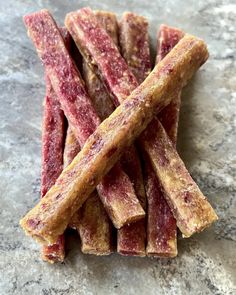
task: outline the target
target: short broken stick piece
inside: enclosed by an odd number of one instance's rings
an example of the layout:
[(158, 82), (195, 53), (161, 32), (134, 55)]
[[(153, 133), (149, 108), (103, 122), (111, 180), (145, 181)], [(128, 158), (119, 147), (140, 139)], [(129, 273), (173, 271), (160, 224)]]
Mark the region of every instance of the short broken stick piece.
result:
[[(150, 159), (157, 177), (158, 177), (165, 196), (177, 221), (177, 224), (185, 237), (188, 237), (197, 232), (201, 231), (217, 219), (216, 214), (191, 177), (188, 177), (189, 174), (173, 145), (168, 143), (169, 139), (159, 120), (154, 120), (139, 139), (140, 146), (144, 149)], [(90, 8), (83, 8), (78, 11), (67, 14), (65, 23), (82, 55), (103, 80), (108, 89), (113, 96), (114, 104), (122, 103), (137, 85), (137, 81), (109, 36), (101, 26)], [(178, 44), (173, 50), (174, 54), (169, 53), (160, 64), (165, 63), (164, 73), (171, 76), (172, 68), (172, 62), (177, 60), (174, 56)], [(168, 155), (175, 155), (175, 162), (177, 162), (174, 169), (169, 165), (173, 162), (169, 157), (164, 168), (160, 167), (163, 161), (163, 150), (158, 147), (160, 141), (165, 148), (165, 157)], [(177, 194), (173, 197), (173, 183), (178, 183), (180, 190), (178, 196), (179, 202), (175, 198)], [(189, 58), (189, 67), (194, 62), (199, 62), (200, 56), (199, 57), (200, 49), (196, 56)], [(172, 81), (176, 87), (175, 91), (179, 92), (185, 84), (177, 83), (177, 81)], [(181, 49), (186, 52), (192, 48), (195, 42), (191, 42)], [(190, 195), (187, 207), (184, 200), (186, 192)], [(153, 130), (157, 130), (159, 137), (155, 137), (156, 142), (153, 141)], [(172, 91), (167, 104), (177, 95)], [(157, 113), (164, 107), (159, 105), (155, 112)], [(208, 56), (207, 51), (204, 58), (201, 62), (204, 63)], [(192, 37), (188, 35), (182, 40), (181, 44), (188, 38)], [(179, 171), (184, 171), (181, 178), (179, 178)]]
[[(100, 120), (95, 111), (82, 81), (79, 73), (66, 49), (59, 31), (55, 22), (47, 10), (43, 10), (40, 12), (29, 15), (24, 18), (30, 36), (45, 67), (46, 72), (50, 79), (62, 108), (77, 139), (82, 147), (88, 138), (100, 124)], [(145, 214), (136, 196), (131, 182), (128, 177), (117, 163), (111, 170), (107, 176), (106, 174), (97, 187), (98, 193), (105, 208), (115, 227), (119, 228), (127, 223), (135, 221), (143, 218)], [(81, 206), (88, 196), (81, 196), (81, 203), (78, 205)], [(72, 215), (72, 213), (67, 207), (68, 215)], [(93, 183), (93, 178), (86, 180)], [(67, 219), (64, 215), (61, 219)], [(106, 156), (109, 158), (109, 154)]]
[[(74, 215), (70, 223), (70, 226), (77, 230), (80, 236), (81, 240), (81, 251), (86, 254), (103, 255), (107, 255), (111, 254), (113, 250), (112, 237), (112, 227), (111, 222), (108, 217), (106, 212), (95, 190), (89, 197), (83, 205)], [(80, 150), (79, 144), (73, 132), (69, 126), (67, 133), (64, 154), (64, 159), (65, 167), (69, 165)]]
[[(143, 17), (129, 12), (123, 14), (122, 18), (119, 24), (119, 40), (122, 54), (138, 82), (141, 83), (148, 75), (151, 71), (150, 51), (149, 47), (148, 24), (147, 20)], [(146, 220), (141, 220), (129, 225), (126, 225), (119, 230), (117, 236), (117, 252), (123, 255), (144, 256), (146, 255)], [(142, 187), (137, 189), (137, 191), (141, 191), (141, 203), (146, 211), (146, 196), (144, 188), (143, 179), (142, 180)], [(124, 158), (124, 162), (132, 161), (132, 154), (126, 154)], [(139, 169), (133, 168), (133, 173), (137, 173), (142, 175), (142, 171), (139, 171)]]
[[(177, 254), (177, 234), (176, 221), (166, 200), (161, 189), (158, 178), (156, 176), (148, 157), (146, 155), (145, 166), (145, 185), (148, 203), (147, 226), (147, 246), (146, 251), (148, 256), (163, 257), (175, 257)], [(178, 92), (172, 100), (170, 104), (161, 111), (158, 115), (159, 120), (162, 122), (164, 128), (174, 145), (176, 145), (178, 124), (179, 112), (181, 97), (181, 92)], [(181, 30), (163, 25), (161, 25), (158, 37), (157, 36), (158, 44), (158, 52), (156, 62), (162, 60), (179, 41), (184, 35), (184, 34)]]
[[(21, 219), (20, 223), (26, 233), (43, 243), (53, 243), (59, 234), (63, 233), (71, 218), (92, 192), (96, 186), (117, 161), (126, 148), (142, 133), (153, 118), (158, 109), (164, 108), (171, 100), (176, 90), (183, 87), (196, 71), (206, 60), (208, 56), (208, 52), (205, 44), (202, 40), (190, 35), (186, 35), (176, 46), (154, 69), (140, 86), (134, 90), (130, 96), (104, 121), (99, 125), (95, 131), (88, 139), (80, 152), (68, 167), (64, 170), (57, 180), (55, 184), (38, 204)], [(197, 201), (203, 201), (209, 214), (207, 220), (205, 213), (203, 222), (205, 226), (210, 224), (217, 218), (213, 210), (202, 195), (195, 195)], [(191, 211), (190, 207), (187, 212)]]

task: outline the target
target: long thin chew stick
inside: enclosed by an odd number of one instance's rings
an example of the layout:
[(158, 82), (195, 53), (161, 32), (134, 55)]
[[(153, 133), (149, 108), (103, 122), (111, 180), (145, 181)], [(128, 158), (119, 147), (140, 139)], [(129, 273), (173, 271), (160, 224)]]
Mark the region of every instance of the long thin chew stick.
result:
[[(170, 209), (164, 197), (158, 180), (148, 157), (146, 157), (145, 166), (145, 185), (148, 203), (147, 228), (147, 255), (159, 257), (175, 257), (177, 254), (177, 235), (176, 222)], [(171, 103), (158, 114), (159, 119), (162, 119), (163, 126), (173, 143), (176, 144), (179, 112), (180, 104), (180, 92), (172, 99)], [(184, 35), (182, 31), (162, 25), (160, 31), (158, 38), (158, 49), (157, 62), (164, 58), (169, 52), (179, 41)]]
[[(107, 255), (111, 254), (113, 249), (112, 240), (112, 227), (111, 223), (103, 206), (98, 196), (96, 191), (94, 191), (80, 209), (76, 212), (71, 221), (69, 225), (77, 230), (80, 236), (82, 245), (81, 248), (82, 252), (88, 254), (103, 255)], [(73, 132), (69, 126), (67, 133), (64, 154), (64, 159), (65, 167), (69, 165), (80, 150), (80, 147), (76, 138)]]
[[(193, 180), (190, 176), (184, 164), (176, 152), (165, 131), (158, 120), (155, 119), (139, 140), (141, 146), (147, 153), (150, 158), (156, 174), (165, 193), (165, 196), (177, 220), (177, 224), (184, 236), (188, 237), (194, 233), (202, 230), (218, 218), (216, 214)], [(137, 82), (134, 76), (121, 56), (118, 50), (107, 33), (102, 29), (90, 8), (84, 8), (76, 12), (69, 13), (66, 17), (66, 25), (83, 56), (92, 66), (96, 64), (95, 68), (100, 76), (104, 81), (107, 87), (111, 91), (115, 104), (123, 102), (133, 89), (137, 86)], [(169, 64), (166, 64), (165, 73), (169, 75), (172, 70)], [(153, 130), (156, 130), (155, 143), (153, 140)], [(175, 91), (180, 91), (184, 84), (178, 84), (179, 88)], [(160, 141), (164, 149), (159, 149)], [(172, 93), (172, 97), (169, 97), (169, 101), (176, 95)], [(200, 60), (197, 55), (195, 59)], [(194, 62), (191, 58), (190, 64)], [(187, 193), (188, 198), (184, 198)], [(169, 60), (168, 56), (165, 60)], [(178, 176), (181, 172), (181, 177)]]
[[(44, 10), (40, 12), (26, 16), (24, 19), (29, 34), (45, 67), (46, 72), (50, 78), (51, 82), (71, 127), (80, 145), (83, 146), (86, 141), (100, 123), (100, 120), (95, 111), (81, 79), (79, 73), (66, 49), (61, 36), (54, 20), (48, 11)], [(115, 227), (119, 228), (127, 223), (138, 220), (143, 218), (145, 214), (135, 194), (131, 181), (118, 164), (101, 180), (97, 187), (98, 192), (102, 202)]]
[[(44, 109), (42, 131), (42, 157), (41, 180), (41, 197), (43, 197), (51, 187), (55, 184), (56, 180), (62, 172), (63, 168), (63, 150), (64, 146), (65, 124), (64, 126), (65, 120), (64, 114), (60, 107), (60, 105), (56, 98), (55, 92), (54, 92), (51, 84), (48, 78), (46, 76), (46, 94), (44, 104)], [(47, 261), (51, 263), (58, 262), (62, 262), (65, 256), (64, 243), (64, 235), (61, 235), (57, 240), (55, 244), (48, 246), (43, 246), (41, 255), (43, 260)]]
[[(55, 185), (51, 188), (45, 196), (20, 222), (21, 225), (27, 233), (39, 241), (46, 243), (53, 243), (57, 237), (64, 231), (71, 218), (91, 193), (102, 178), (108, 172), (128, 146), (142, 133), (153, 118), (157, 110), (164, 108), (171, 100), (175, 92), (185, 84), (206, 60), (208, 56), (208, 52), (205, 44), (202, 40), (190, 35), (186, 35), (176, 46), (154, 69), (142, 84), (136, 89), (132, 93), (112, 114), (109, 118), (102, 122), (93, 134), (89, 137), (80, 153), (75, 158), (69, 166), (64, 170), (57, 180)], [(206, 200), (201, 194), (196, 194), (194, 198), (199, 205), (201, 212), (209, 211), (209, 220), (204, 219), (204, 225), (208, 225), (212, 220), (216, 218), (214, 212)], [(192, 211), (189, 208), (187, 212)], [(195, 218), (196, 214), (191, 217)]]
[[(85, 61), (84, 63), (83, 73), (87, 89), (96, 110), (101, 116), (104, 119), (112, 113), (114, 109), (114, 104), (111, 102), (111, 98), (103, 83), (88, 65)], [(119, 252), (125, 255), (134, 255), (145, 256), (145, 225), (144, 220), (136, 222), (141, 225), (134, 226), (131, 224), (123, 227), (120, 231), (125, 233), (121, 236), (118, 232), (118, 242), (117, 246)], [(137, 196), (144, 209), (146, 208), (146, 199), (142, 174), (141, 165), (137, 151), (134, 145), (132, 145), (126, 150), (121, 159), (122, 166), (132, 182)], [(111, 37), (114, 43), (118, 46), (118, 28), (116, 18), (116, 16), (112, 13), (104, 11), (96, 11), (95, 13), (96, 17), (102, 26), (108, 33)]]
[[(147, 20), (144, 17), (136, 15), (132, 13), (124, 13), (119, 25), (119, 37), (122, 54), (137, 80), (140, 84), (147, 77), (151, 70), (150, 51), (149, 47), (148, 24)], [(145, 248), (146, 246), (146, 224), (145, 220), (141, 220), (125, 226), (118, 231), (117, 240), (117, 251), (124, 255), (128, 255), (145, 256), (146, 252)], [(146, 199), (144, 195), (142, 204), (146, 210)]]
[[(42, 132), (42, 161), (41, 184), (41, 196), (42, 198), (55, 182), (58, 177), (62, 171), (63, 167), (63, 155), (65, 132), (65, 119), (64, 114), (57, 99), (56, 95), (53, 89), (49, 78), (45, 74), (46, 90), (46, 94), (44, 106), (44, 110)], [(64, 235), (58, 236), (57, 243), (47, 246), (43, 245), (41, 255), (43, 260), (51, 263), (58, 262), (63, 262), (65, 255), (65, 240)], [(71, 41), (71, 37), (66, 28), (59, 28), (66, 46), (69, 51), (70, 49)]]

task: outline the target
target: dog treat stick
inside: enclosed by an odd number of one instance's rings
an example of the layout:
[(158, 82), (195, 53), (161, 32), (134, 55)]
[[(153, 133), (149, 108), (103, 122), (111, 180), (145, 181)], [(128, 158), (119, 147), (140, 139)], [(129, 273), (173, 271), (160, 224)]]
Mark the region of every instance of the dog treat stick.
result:
[[(149, 47), (148, 24), (147, 20), (144, 17), (129, 13), (124, 13), (119, 25), (119, 37), (122, 54), (137, 80), (140, 84), (147, 77), (151, 70), (150, 51)], [(117, 241), (117, 251), (124, 255), (128, 255), (145, 256), (146, 238), (146, 225), (145, 220), (141, 220), (134, 223), (127, 225), (118, 230)], [(144, 188), (143, 189), (142, 205), (145, 210), (146, 208), (146, 198)], [(125, 158), (132, 160), (132, 156), (128, 156)]]
[[(172, 99), (171, 103), (158, 114), (158, 118), (175, 146), (176, 147), (179, 116), (179, 113), (181, 101), (181, 91)], [(158, 43), (157, 48), (158, 46), (158, 52), (156, 60), (156, 63), (160, 62), (169, 52), (179, 41), (184, 35), (183, 31), (176, 28), (170, 27), (165, 25), (161, 25), (159, 33), (157, 37)]]
[[(85, 89), (84, 84), (80, 77), (79, 73), (67, 51), (55, 22), (47, 10), (42, 11), (28, 16), (24, 18), (30, 36), (45, 67), (47, 73), (50, 78), (51, 82), (71, 127), (80, 145), (83, 146), (86, 141), (100, 123), (100, 120), (95, 111)], [(97, 187), (98, 192), (106, 210), (114, 225), (118, 228), (127, 223), (138, 220), (143, 218), (145, 214), (136, 196), (131, 182), (118, 163), (101, 181)]]
[[(104, 119), (112, 113), (115, 107), (111, 100), (110, 96), (108, 92), (101, 81), (85, 61), (84, 63), (83, 74), (88, 92), (94, 105), (96, 110), (101, 116)], [(120, 253), (130, 255), (136, 255), (145, 256), (145, 224), (142, 219), (139, 226), (133, 226), (131, 225), (122, 227), (121, 231), (124, 232), (121, 239), (118, 238), (118, 250), (120, 244)], [(141, 165), (136, 148), (132, 145), (124, 154), (121, 159), (122, 166), (124, 170), (128, 175), (134, 186), (135, 191), (144, 209), (146, 200)], [(96, 11), (95, 14), (98, 20), (112, 38), (114, 43), (118, 46), (118, 30), (116, 16), (112, 13), (104, 11)], [(123, 242), (125, 247), (127, 248), (122, 247)], [(127, 228), (127, 230), (123, 230), (123, 228)], [(127, 247), (129, 242), (129, 248)], [(118, 237), (120, 236), (118, 232)]]
[[(112, 227), (111, 223), (103, 206), (98, 196), (96, 191), (94, 191), (83, 205), (74, 215), (71, 221), (70, 220), (70, 225), (77, 230), (80, 236), (82, 245), (81, 249), (83, 253), (89, 254), (102, 255), (107, 255), (111, 254), (113, 249), (112, 240)], [(65, 167), (69, 165), (80, 150), (79, 144), (73, 132), (69, 126), (67, 133), (64, 154), (64, 159)]]
[[(41, 197), (43, 197), (51, 187), (55, 184), (56, 180), (62, 172), (63, 168), (63, 150), (64, 146), (65, 126), (65, 120), (63, 111), (61, 110), (59, 102), (57, 100), (51, 84), (48, 78), (46, 76), (46, 95), (44, 103), (43, 125), (42, 128), (42, 157), (41, 180)], [(41, 254), (43, 260), (47, 261), (51, 263), (58, 262), (63, 262), (65, 254), (64, 247), (64, 235), (60, 235), (55, 244), (48, 246), (43, 246)]]
[[(44, 103), (44, 110), (42, 132), (42, 160), (41, 183), (41, 197), (43, 197), (49, 189), (53, 185), (63, 169), (63, 155), (65, 132), (65, 119), (64, 114), (60, 107), (60, 103), (58, 101), (50, 81), (46, 74), (45, 76), (46, 90), (46, 95)], [(55, 244), (47, 246), (43, 246), (41, 255), (43, 260), (51, 263), (58, 262), (63, 262), (65, 255), (65, 242), (64, 235), (61, 235)], [(71, 37), (66, 28), (60, 28), (61, 33), (66, 47), (70, 50), (71, 41)]]
[[(205, 43), (201, 40), (193, 36), (187, 34), (174, 48), (154, 69), (145, 80), (107, 119), (100, 124), (95, 131), (88, 139), (80, 152), (58, 178), (55, 184), (38, 204), (21, 219), (20, 223), (26, 233), (43, 243), (53, 243), (59, 235), (63, 233), (73, 215), (77, 211), (92, 192), (96, 186), (112, 167), (116, 162), (124, 151), (145, 129), (154, 117), (157, 111), (162, 109), (169, 104), (176, 91), (182, 88), (197, 70), (206, 60), (208, 56), (208, 52)], [(215, 220), (216, 216), (213, 210), (203, 195), (199, 193), (192, 195), (194, 200), (198, 206), (197, 212), (192, 213), (192, 208), (188, 206), (185, 212), (180, 211), (179, 219), (184, 230), (189, 230), (189, 225), (196, 221), (195, 225), (191, 229), (191, 233), (198, 231), (207, 226)], [(28, 27), (30, 18), (32, 17), (26, 17), (25, 21)], [(201, 211), (201, 220), (198, 222), (199, 211)], [(182, 193), (179, 199), (182, 203)], [(190, 220), (185, 219), (190, 216)]]
[[(96, 110), (100, 115), (103, 120), (110, 115), (115, 108), (110, 96), (103, 83), (97, 75), (93, 71), (85, 61), (83, 67), (83, 76), (85, 80), (87, 89)], [(124, 243), (127, 247), (129, 244), (129, 248), (124, 248), (122, 253), (122, 246), (120, 253), (130, 255), (136, 255), (145, 256), (145, 225), (144, 220), (138, 221), (136, 222), (141, 225), (133, 226), (133, 223), (123, 227), (118, 231), (124, 232), (124, 233), (121, 239), (118, 238), (118, 249)], [(137, 151), (135, 147), (131, 146), (124, 154), (121, 159), (122, 166), (124, 170), (128, 175), (134, 186), (135, 191), (144, 209), (145, 209), (145, 193), (141, 165)], [(100, 23), (106, 30), (113, 40), (113, 41), (118, 47), (118, 30), (116, 16), (110, 12), (102, 11), (96, 11), (95, 14)], [(122, 229), (127, 228), (127, 231)], [(121, 235), (118, 232), (118, 237)]]
[[(217, 217), (214, 211), (193, 180), (190, 176), (183, 162), (178, 155), (161, 124), (158, 120), (153, 120), (149, 127), (139, 139), (140, 144), (147, 153), (150, 158), (155, 172), (158, 177), (165, 196), (177, 220), (177, 224), (185, 237), (191, 236), (194, 233), (200, 231), (211, 224)], [(123, 102), (130, 93), (137, 85), (137, 81), (109, 36), (106, 32), (100, 25), (90, 8), (83, 8), (81, 10), (67, 14), (65, 23), (79, 49), (84, 57), (93, 67), (96, 63), (95, 69), (100, 76), (104, 81), (106, 86), (110, 90), (116, 104)], [(172, 71), (169, 64), (166, 64), (165, 72), (170, 76)], [(168, 54), (161, 64), (168, 60), (173, 56)], [(184, 84), (178, 84), (176, 91), (180, 91)], [(153, 141), (153, 130), (156, 130), (155, 138), (156, 142)], [(172, 92), (168, 102), (176, 95)], [(196, 55), (193, 59), (199, 60), (199, 56)], [(190, 59), (190, 65), (194, 61)], [(188, 34), (187, 38), (191, 37)], [(177, 44), (176, 48), (180, 47)], [(176, 187), (180, 188), (177, 191)], [(190, 46), (194, 44), (194, 41)]]
[[(146, 156), (145, 165), (145, 185), (148, 203), (147, 243), (147, 247), (146, 251), (148, 256), (165, 257), (175, 257), (177, 254), (177, 237), (176, 222), (168, 205), (163, 195), (159, 182), (151, 165), (150, 160)], [(172, 100), (170, 104), (159, 113), (158, 116), (171, 140), (175, 145), (177, 137), (178, 120), (180, 104), (180, 97), (181, 93), (179, 92)], [(184, 33), (180, 30), (162, 25), (160, 31), (158, 38), (158, 49), (157, 62), (164, 58), (169, 52), (179, 41), (183, 37)]]

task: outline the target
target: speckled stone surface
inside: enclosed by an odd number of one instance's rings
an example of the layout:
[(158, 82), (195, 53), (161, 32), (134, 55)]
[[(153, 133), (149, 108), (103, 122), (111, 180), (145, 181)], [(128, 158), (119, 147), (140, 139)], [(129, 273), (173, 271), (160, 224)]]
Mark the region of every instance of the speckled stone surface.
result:
[[(42, 294), (47, 295), (62, 294), (161, 294), (236, 294), (236, 97), (236, 29), (235, 25), (236, 13), (236, 1), (214, 1), (183, 1), (116, 1), (112, 0), (94, 1), (62, 0), (46, 1), (0, 0), (0, 7), (0, 193), (0, 294)], [(163, 22), (180, 28), (204, 38), (209, 45), (210, 59), (184, 91), (181, 115), (178, 149), (192, 174), (217, 211), (220, 219), (213, 227), (189, 239), (179, 239), (179, 256), (172, 260), (165, 260), (142, 258), (128, 258), (115, 255), (107, 258), (81, 255), (79, 240), (75, 237), (69, 237), (68, 253), (65, 263), (60, 265), (49, 265), (41, 261), (39, 254), (39, 246), (31, 239), (26, 237), (18, 225), (19, 218), (38, 201), (40, 194), (40, 150), (42, 103), (44, 92), (43, 70), (22, 23), (22, 15), (43, 8), (49, 8), (62, 25), (65, 13), (89, 5), (94, 9), (114, 10), (118, 15), (128, 9), (149, 18), (153, 49), (155, 44), (155, 36), (158, 26)]]

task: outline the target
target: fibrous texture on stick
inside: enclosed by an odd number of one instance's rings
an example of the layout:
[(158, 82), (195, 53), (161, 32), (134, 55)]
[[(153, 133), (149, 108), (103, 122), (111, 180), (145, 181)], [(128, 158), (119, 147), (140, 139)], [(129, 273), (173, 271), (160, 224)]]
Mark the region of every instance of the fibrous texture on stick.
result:
[[(55, 184), (56, 180), (59, 176), (63, 169), (63, 151), (64, 147), (65, 127), (65, 119), (63, 111), (61, 110), (59, 102), (57, 100), (56, 95), (49, 80), (46, 76), (46, 94), (44, 102), (44, 112), (43, 116), (42, 137), (42, 157), (41, 180), (41, 197), (43, 198), (49, 189)], [(63, 262), (65, 254), (64, 245), (64, 235), (61, 235), (53, 245), (47, 246), (43, 246), (42, 251), (42, 259), (51, 263), (58, 262)]]
[[(190, 176), (184, 164), (175, 150), (162, 126), (158, 120), (153, 120), (152, 124), (145, 131), (139, 139), (140, 144), (147, 154), (150, 159), (155, 172), (158, 177), (165, 196), (174, 215), (177, 220), (177, 224), (184, 236), (188, 237), (194, 233), (202, 230), (218, 218), (216, 214), (193, 180)], [(79, 49), (84, 57), (94, 68), (103, 80), (107, 87), (110, 91), (116, 104), (122, 103), (135, 87), (137, 87), (137, 81), (109, 36), (101, 27), (91, 9), (84, 8), (76, 12), (69, 13), (66, 17), (65, 23)], [(172, 54), (168, 54), (160, 64), (166, 63), (164, 71), (169, 77), (173, 71), (172, 66)], [(195, 57), (189, 59), (189, 67), (195, 62), (200, 60), (198, 52)], [(175, 90), (179, 92), (184, 85), (176, 81), (172, 81), (172, 85), (178, 85)], [(170, 93), (168, 103), (175, 97), (176, 93)], [(153, 130), (157, 130), (157, 136), (154, 137), (156, 141), (153, 141)], [(164, 146), (164, 150), (159, 148), (159, 141)], [(191, 48), (194, 42), (188, 44), (188, 48)], [(175, 48), (179, 48), (178, 44), (172, 51), (175, 53)], [(189, 52), (186, 46), (185, 53)], [(184, 40), (191, 37), (187, 35)], [(160, 105), (156, 113), (161, 109)], [(207, 59), (207, 52), (204, 59)], [(174, 188), (178, 186), (179, 190)], [(159, 90), (163, 89), (160, 86)], [(178, 176), (181, 172), (181, 177)], [(187, 193), (188, 198), (185, 197)]]
[[(63, 111), (61, 109), (60, 104), (58, 101), (50, 80), (46, 73), (45, 77), (46, 87), (46, 95), (44, 103), (44, 110), (42, 132), (42, 160), (41, 183), (41, 196), (42, 198), (55, 182), (58, 177), (62, 171), (63, 167), (63, 156), (65, 132), (65, 119)], [(63, 262), (65, 255), (65, 239), (63, 234), (58, 238), (56, 243), (48, 246), (43, 246), (42, 251), (42, 259), (51, 263), (58, 262)], [(71, 37), (66, 28), (60, 28), (61, 33), (66, 47), (70, 50), (71, 41)]]
[[(175, 257), (177, 254), (177, 235), (176, 222), (169, 206), (162, 192), (158, 178), (156, 176), (148, 157), (146, 157), (145, 166), (145, 185), (148, 203), (147, 244), (147, 255), (161, 257)], [(179, 113), (181, 98), (181, 92), (177, 92), (175, 97), (172, 99), (171, 103), (158, 114), (158, 117), (162, 123), (167, 133), (174, 145), (176, 144)], [(179, 41), (183, 37), (184, 33), (180, 30), (162, 25), (158, 37), (158, 53), (156, 61), (157, 62), (161, 61)]]
[[(150, 51), (149, 47), (148, 24), (145, 18), (132, 13), (124, 13), (119, 25), (119, 37), (121, 50), (122, 54), (138, 82), (141, 83), (147, 77), (151, 70)], [(124, 255), (130, 255), (145, 256), (146, 252), (145, 248), (146, 246), (146, 224), (145, 220), (141, 220), (123, 227), (118, 231), (117, 240), (117, 251)], [(146, 197), (143, 185), (141, 188), (142, 193), (140, 198), (144, 209), (146, 210)], [(126, 154), (124, 161), (132, 161), (132, 155)], [(138, 173), (143, 173), (137, 169), (132, 169)]]
[[(70, 222), (70, 226), (71, 226), (77, 230), (80, 236), (82, 245), (81, 249), (83, 253), (89, 254), (102, 255), (108, 255), (112, 253), (112, 227), (111, 223), (99, 198), (96, 191), (94, 191), (80, 209), (75, 213)], [(64, 162), (67, 167), (69, 165), (80, 150), (79, 144), (73, 132), (69, 126), (67, 133), (64, 154)]]
[[(21, 225), (28, 234), (42, 242), (50, 243), (55, 242), (56, 237), (64, 231), (71, 218), (92, 192), (95, 187), (113, 166), (127, 147), (142, 133), (153, 118), (156, 112), (167, 106), (178, 88), (182, 88), (197, 70), (206, 60), (208, 56), (208, 52), (205, 44), (202, 40), (190, 35), (186, 35), (175, 47), (154, 69), (141, 85), (135, 89), (132, 93), (112, 114), (112, 115), (100, 124), (92, 135), (88, 138), (81, 151), (67, 168), (61, 174), (54, 185), (45, 196), (21, 221)], [(209, 225), (216, 217), (214, 212), (205, 198), (200, 194), (196, 196), (204, 213), (204, 226)], [(195, 228), (195, 231), (203, 228), (201, 223)], [(208, 220), (205, 213), (206, 209), (208, 213)], [(66, 25), (70, 28), (70, 23)]]
[[(45, 67), (47, 75), (48, 75), (62, 107), (72, 129), (80, 145), (83, 146), (86, 141), (100, 123), (100, 120), (95, 111), (81, 79), (79, 73), (65, 47), (62, 39), (55, 22), (47, 10), (42, 11), (28, 16), (24, 18), (29, 34), (35, 45), (38, 53)], [(135, 194), (132, 184), (118, 163), (101, 181), (97, 188), (100, 197), (114, 225), (118, 228), (125, 224), (142, 218), (145, 214)], [(81, 206), (84, 201), (82, 196), (82, 201)]]

